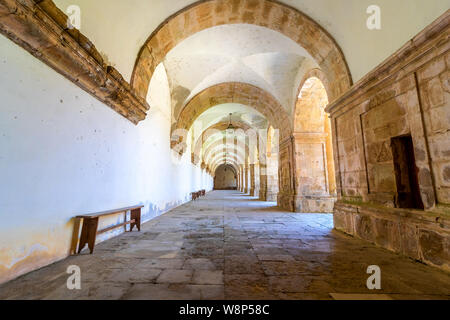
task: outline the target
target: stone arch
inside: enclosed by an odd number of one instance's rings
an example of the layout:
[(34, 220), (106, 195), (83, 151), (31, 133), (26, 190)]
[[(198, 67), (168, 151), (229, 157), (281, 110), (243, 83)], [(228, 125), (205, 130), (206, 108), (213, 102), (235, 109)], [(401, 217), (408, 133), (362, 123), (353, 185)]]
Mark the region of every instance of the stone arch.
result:
[(239, 158), (240, 163), (244, 163), (245, 159), (245, 155), (240, 151), (233, 150), (231, 151), (218, 150), (213, 153), (209, 154), (208, 158), (206, 160), (205, 158), (205, 163), (208, 163), (218, 158), (219, 157), (227, 155), (232, 155), (237, 157), (238, 160)]
[[(217, 150), (218, 147), (225, 147), (227, 146), (223, 141), (219, 140), (217, 140), (207, 148), (206, 148), (204, 153), (203, 154), (203, 160), (208, 159), (212, 152), (216, 150)], [(245, 144), (245, 148), (242, 148), (243, 146), (239, 144), (237, 145), (232, 145), (234, 146), (234, 150), (238, 151), (239, 155), (244, 156), (249, 154), (249, 148), (247, 144)], [(227, 149), (230, 150), (232, 149)]]
[[(232, 164), (236, 166), (236, 168), (239, 168), (239, 162), (237, 158), (232, 156), (227, 156), (229, 157), (225, 157), (219, 158), (213, 162), (214, 163), (209, 166), (212, 170), (215, 166), (216, 167), (222, 163), (223, 161), (227, 160), (227, 162), (234, 163)], [(214, 171), (213, 169), (212, 171)]]
[[(216, 134), (224, 131), (228, 128), (229, 122), (223, 121), (210, 126), (210, 127), (203, 131), (196, 141), (193, 150), (195, 162), (193, 161), (194, 164), (197, 164), (200, 159), (200, 155), (206, 141), (212, 136)], [(253, 129), (250, 125), (243, 121), (239, 121), (233, 120), (233, 124), (237, 129), (241, 129), (245, 132), (250, 129)]]
[(330, 89), (329, 97), (333, 100), (337, 98), (352, 86), (351, 74), (342, 51), (336, 42), (328, 32), (312, 19), (297, 9), (273, 0), (204, 0), (195, 3), (179, 11), (162, 23), (150, 36), (140, 50), (136, 61), (131, 80), (131, 86), (142, 98), (146, 97), (150, 80), (156, 67), (176, 45), (190, 36), (200, 31), (216, 26), (227, 24), (251, 24), (268, 28), (281, 33), (294, 41), (309, 52), (327, 76), (330, 83)]
[(321, 70), (316, 68), (309, 70), (303, 77), (298, 87), (297, 92), (297, 96), (296, 94), (297, 99), (295, 99), (293, 108), (294, 112), (294, 117), (292, 118), (292, 122), (293, 122), (292, 126), (295, 132), (295, 111), (297, 106), (298, 100), (298, 98), (306, 82), (311, 78), (316, 78), (320, 80), (322, 84), (326, 91), (328, 102), (330, 102), (331, 89), (330, 84), (325, 73)]
[(293, 124), (293, 128), (294, 132), (322, 132), (324, 128), (320, 128), (325, 124), (325, 118), (328, 118), (325, 109), (329, 102), (327, 92), (325, 87), (320, 79), (314, 76), (311, 76), (304, 81), (300, 90), (294, 111)]
[(221, 166), (225, 165), (230, 167), (230, 168), (233, 172), (236, 176), (237, 175), (237, 171), (235, 167), (233, 165), (226, 163), (228, 164), (222, 164), (217, 167), (216, 170)]
[[(171, 132), (187, 132), (191, 127), (195, 120), (205, 111), (217, 105), (229, 103), (236, 103), (249, 106), (260, 112), (270, 122), (272, 126), (280, 131), (280, 140), (288, 139), (292, 133), (292, 126), (287, 112), (271, 94), (255, 86), (246, 83), (230, 82), (213, 86), (201, 92), (189, 101), (182, 110), (179, 117)], [(184, 136), (172, 135), (172, 148), (184, 144)]]
[[(227, 165), (231, 166), (233, 169), (236, 175), (238, 175), (238, 165), (233, 161), (227, 160)], [(222, 160), (212, 165), (212, 169), (214, 173), (215, 172), (219, 166), (220, 166), (226, 163), (221, 162), (225, 160), (223, 158)]]
[(242, 164), (246, 163), (246, 160), (240, 154), (233, 152), (224, 153), (226, 152), (220, 152), (222, 153), (218, 153), (209, 158), (206, 164), (214, 163), (216, 161), (222, 158), (230, 157), (231, 158), (235, 160), (238, 164)]
[(331, 122), (325, 110), (329, 102), (326, 85), (322, 80), (321, 73), (315, 70), (311, 70), (307, 75), (302, 83), (295, 109), (293, 126), (294, 130), (294, 148), (295, 152), (294, 161), (296, 170), (295, 174), (296, 204), (296, 211), (307, 212), (331, 212), (334, 205), (336, 189), (336, 184), (333, 151), (331, 128)]

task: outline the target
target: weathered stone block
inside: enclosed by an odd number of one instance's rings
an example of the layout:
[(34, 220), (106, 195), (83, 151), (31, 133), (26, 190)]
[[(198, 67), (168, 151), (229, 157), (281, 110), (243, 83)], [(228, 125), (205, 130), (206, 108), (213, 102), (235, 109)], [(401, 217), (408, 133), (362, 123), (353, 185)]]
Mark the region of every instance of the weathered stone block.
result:
[(401, 238), (401, 252), (405, 255), (417, 260), (421, 257), (419, 255), (418, 234), (418, 230), (416, 226), (412, 224), (400, 223), (399, 227)]
[(355, 218), (355, 229), (356, 233), (360, 238), (371, 242), (375, 242), (375, 238), (376, 238), (375, 232), (372, 220), (370, 216), (362, 215), (357, 215)]
[(439, 60), (435, 60), (421, 68), (418, 73), (419, 81), (423, 82), (422, 81), (435, 77), (441, 73), (446, 69), (446, 65), (444, 60), (442, 59), (437, 59)]
[(446, 238), (445, 236), (435, 232), (421, 229), (419, 232), (419, 237), (420, 251), (422, 256), (424, 260), (430, 262), (435, 265), (440, 266), (444, 264), (449, 264), (450, 259), (450, 255), (448, 243), (448, 234)]
[(394, 251), (399, 251), (401, 247), (401, 243), (399, 227), (398, 223), (380, 218), (381, 219), (374, 219), (375, 231), (376, 235), (375, 239), (375, 243), (380, 246), (387, 248)]

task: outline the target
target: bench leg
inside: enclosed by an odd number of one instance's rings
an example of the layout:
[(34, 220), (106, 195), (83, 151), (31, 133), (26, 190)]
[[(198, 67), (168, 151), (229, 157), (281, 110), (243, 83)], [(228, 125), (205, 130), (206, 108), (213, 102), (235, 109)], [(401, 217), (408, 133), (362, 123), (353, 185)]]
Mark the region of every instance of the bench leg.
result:
[(95, 218), (87, 218), (83, 219), (83, 225), (82, 230), (79, 247), (78, 253), (79, 255), (86, 245), (87, 243), (90, 250), (91, 255), (92, 254), (94, 250), (97, 232), (99, 218)]
[(131, 210), (131, 220), (132, 220), (136, 221), (130, 225), (130, 233), (133, 229), (135, 225), (140, 233), (141, 229), (141, 208), (137, 208), (139, 209)]

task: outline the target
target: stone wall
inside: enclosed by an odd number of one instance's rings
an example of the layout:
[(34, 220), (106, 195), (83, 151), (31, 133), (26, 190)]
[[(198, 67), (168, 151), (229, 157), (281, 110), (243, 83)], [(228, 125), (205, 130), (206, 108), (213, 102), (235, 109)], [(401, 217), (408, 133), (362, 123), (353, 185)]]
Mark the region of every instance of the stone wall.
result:
[[(449, 78), (450, 56), (449, 29), (450, 13), (446, 13), (373, 71), (352, 87), (352, 89), (330, 105), (326, 110), (331, 114), (334, 143), (337, 185), (339, 201), (335, 207), (335, 227), (340, 230), (427, 263), (450, 271), (450, 231), (449, 226), (450, 204), (450, 95)], [(425, 210), (399, 208), (399, 199), (404, 177), (396, 176), (396, 162), (392, 150), (392, 138), (408, 136), (412, 139), (415, 159), (414, 168), (418, 183), (418, 194)]]

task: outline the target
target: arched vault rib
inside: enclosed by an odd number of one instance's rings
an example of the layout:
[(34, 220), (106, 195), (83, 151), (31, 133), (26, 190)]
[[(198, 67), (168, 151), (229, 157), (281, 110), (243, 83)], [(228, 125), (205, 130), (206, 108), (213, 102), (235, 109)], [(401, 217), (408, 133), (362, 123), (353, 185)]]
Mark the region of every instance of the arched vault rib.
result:
[(203, 160), (206, 162), (217, 154), (227, 153), (232, 153), (237, 155), (241, 158), (245, 160), (248, 155), (247, 153), (246, 155), (246, 150), (242, 150), (242, 148), (225, 148), (225, 145), (221, 144), (216, 144), (215, 142), (215, 146), (210, 148), (207, 153), (204, 154)]
[(220, 157), (218, 157), (210, 162), (207, 166), (210, 168), (215, 164), (220, 163), (226, 161), (224, 160), (231, 161), (231, 160), (237, 165), (243, 165), (243, 163), (234, 155), (223, 155)]
[(225, 164), (225, 159), (226, 161), (226, 163), (234, 166), (235, 168), (239, 168), (239, 165), (237, 161), (231, 158), (223, 158), (218, 160), (212, 164), (210, 166), (212, 172), (216, 172), (215, 171), (220, 165)]
[[(185, 106), (176, 122), (172, 128), (172, 133), (186, 132), (190, 129), (194, 122), (202, 113), (211, 108), (218, 105), (228, 103), (236, 103), (249, 106), (260, 112), (271, 124), (275, 129), (279, 129), (281, 141), (283, 141), (291, 136), (292, 132), (292, 124), (286, 111), (271, 94), (259, 88), (249, 84), (243, 83), (230, 82), (213, 86), (203, 91), (191, 99)], [(172, 148), (181, 145), (185, 143), (183, 136), (178, 136), (172, 135)]]
[[(237, 176), (238, 174), (238, 167), (234, 162), (231, 161), (226, 163), (227, 166), (228, 164), (232, 168), (235, 175)], [(226, 164), (222, 162), (217, 164), (212, 167), (212, 170), (214, 173), (215, 174), (217, 170), (220, 166), (221, 166)]]
[(207, 159), (210, 154), (217, 151), (220, 148), (227, 150), (239, 151), (240, 154), (244, 156), (248, 156), (250, 151), (250, 150), (247, 144), (243, 143), (234, 144), (233, 142), (231, 143), (226, 143), (225, 144), (223, 140), (216, 140), (206, 148), (205, 149), (203, 155), (203, 159)]
[(221, 152), (214, 155), (210, 158), (207, 160), (206, 164), (209, 165), (214, 162), (221, 158), (226, 158), (227, 156), (231, 157), (235, 159), (237, 163), (244, 164), (245, 164), (245, 157), (244, 159), (241, 155), (234, 152), (230, 152), (226, 153), (225, 152)]
[(225, 157), (220, 159), (219, 159), (210, 165), (211, 171), (213, 172), (221, 165), (225, 163), (225, 159), (227, 162), (227, 164), (233, 165), (236, 169), (236, 170), (238, 173), (239, 163), (235, 158), (231, 157)]
[[(229, 122), (220, 122), (211, 126), (202, 132), (198, 139), (196, 140), (194, 150), (193, 148), (195, 157), (193, 157), (194, 161), (194, 164), (198, 164), (200, 158), (201, 152), (209, 138), (221, 132), (223, 132), (229, 127)], [(242, 130), (243, 135), (249, 130), (252, 129), (256, 131), (259, 136), (259, 129), (253, 128), (246, 122), (237, 120), (232, 121), (234, 127), (238, 130)]]
[(226, 163), (220, 163), (222, 164), (218, 164), (214, 169), (214, 173), (215, 172), (222, 166), (229, 166), (231, 170), (232, 170), (235, 175), (237, 175), (237, 170), (235, 166), (233, 164), (229, 163), (225, 164)]
[(268, 28), (281, 33), (293, 40), (310, 53), (327, 76), (331, 90), (329, 97), (332, 102), (352, 86), (351, 75), (343, 53), (336, 42), (327, 31), (306, 15), (296, 9), (273, 0), (203, 0), (189, 6), (170, 17), (157, 28), (150, 36), (139, 52), (132, 75), (131, 86), (141, 97), (146, 98), (150, 81), (154, 71), (158, 65), (176, 45), (190, 36), (200, 31), (216, 26), (227, 24), (251, 24)]

